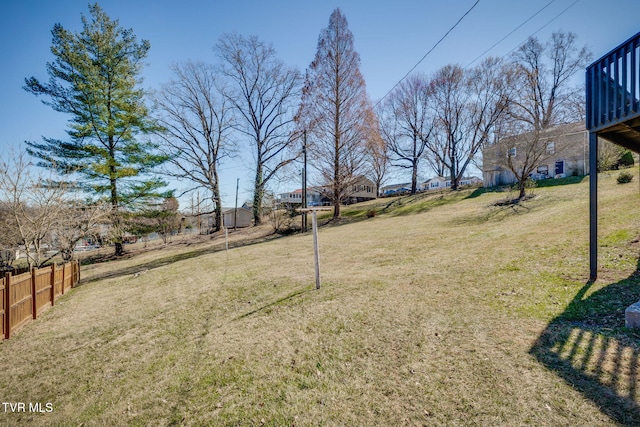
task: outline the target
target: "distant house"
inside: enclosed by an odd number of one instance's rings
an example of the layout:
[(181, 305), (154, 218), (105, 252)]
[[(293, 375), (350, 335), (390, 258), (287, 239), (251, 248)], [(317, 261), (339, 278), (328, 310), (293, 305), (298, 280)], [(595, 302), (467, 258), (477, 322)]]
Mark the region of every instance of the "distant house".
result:
[[(542, 139), (541, 143), (546, 144), (546, 151), (530, 175), (531, 179), (538, 180), (552, 178), (558, 178), (575, 175), (579, 176), (587, 174), (588, 156), (588, 134), (583, 121), (571, 124), (559, 126), (550, 130)], [(514, 143), (507, 154), (504, 147), (509, 145), (501, 144), (489, 145), (483, 152), (483, 175), (485, 186), (489, 187), (512, 184), (518, 181), (515, 176), (505, 165), (505, 159), (509, 154), (517, 164), (519, 158), (524, 158), (522, 154), (518, 153), (517, 137), (513, 137)]]
[(363, 176), (358, 176), (354, 181), (347, 189), (346, 194), (346, 199), (343, 203), (347, 204), (358, 203), (369, 200), (376, 199), (377, 197), (376, 190), (376, 186), (374, 182)]
[(425, 191), (438, 190), (449, 188), (451, 183), (450, 179), (443, 177), (438, 176), (430, 179), (422, 183), (419, 187), (421, 191)]
[[(451, 181), (450, 177), (443, 177), (437, 176), (426, 181), (420, 185), (421, 191), (427, 191), (447, 189), (451, 187)], [(459, 181), (459, 186), (480, 186), (483, 184), (483, 180), (481, 178), (474, 176), (467, 176), (469, 177), (464, 177)]]
[[(421, 192), (430, 191), (443, 190), (451, 187), (451, 181), (449, 177), (444, 177), (438, 176), (427, 180), (418, 185), (417, 191)], [(386, 196), (393, 195), (406, 194), (411, 192), (411, 183), (402, 183), (400, 184), (391, 184), (381, 188), (382, 194)], [(461, 179), (458, 186), (482, 186), (484, 181), (480, 178), (475, 176), (469, 176)]]
[[(374, 199), (377, 197), (375, 188), (375, 183), (363, 176), (354, 179), (352, 183), (346, 188), (345, 195), (345, 199), (341, 202), (344, 204), (352, 204)], [(307, 206), (326, 206), (331, 204), (330, 197), (331, 188), (327, 186), (322, 187), (313, 187), (307, 188)], [(299, 189), (289, 192), (277, 194), (277, 200), (279, 205), (286, 205), (294, 207), (302, 205), (302, 189)]]
[(223, 209), (223, 223), (225, 227), (230, 228), (237, 228), (247, 227), (251, 226), (252, 222), (253, 215), (251, 210), (243, 207), (241, 207), (236, 209), (234, 208)]
[[(277, 199), (278, 205), (283, 206), (289, 206), (291, 207), (302, 206), (303, 198), (303, 193), (302, 189), (298, 189), (291, 192), (281, 193), (277, 195)], [(323, 204), (323, 200), (322, 193), (318, 189), (314, 188), (307, 188), (307, 206), (320, 206)]]

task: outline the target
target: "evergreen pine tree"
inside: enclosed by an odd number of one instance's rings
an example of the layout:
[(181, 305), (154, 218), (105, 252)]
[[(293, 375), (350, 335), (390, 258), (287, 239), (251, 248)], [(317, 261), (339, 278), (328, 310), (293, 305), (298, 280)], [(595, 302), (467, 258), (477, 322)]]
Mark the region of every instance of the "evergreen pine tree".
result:
[(25, 91), (48, 97), (43, 102), (55, 110), (72, 115), (67, 133), (70, 138), (66, 141), (43, 137), (43, 142), (26, 142), (28, 153), (40, 159), (39, 165), (57, 169), (62, 174), (81, 174), (83, 189), (108, 200), (112, 208), (112, 226), (117, 255), (122, 254), (122, 209), (128, 209), (150, 197), (159, 197), (158, 190), (166, 183), (149, 175), (152, 169), (167, 159), (156, 152), (157, 146), (145, 137), (157, 128), (143, 102), (144, 91), (137, 86), (141, 83), (141, 67), (151, 45), (146, 39), (138, 42), (132, 30), (120, 28), (118, 20), (113, 20), (96, 4), (89, 6), (91, 20), (82, 15), (83, 31), (73, 34), (57, 23), (53, 29), (52, 52), (56, 60), (47, 64), (48, 82), (44, 83), (33, 77), (26, 79)]

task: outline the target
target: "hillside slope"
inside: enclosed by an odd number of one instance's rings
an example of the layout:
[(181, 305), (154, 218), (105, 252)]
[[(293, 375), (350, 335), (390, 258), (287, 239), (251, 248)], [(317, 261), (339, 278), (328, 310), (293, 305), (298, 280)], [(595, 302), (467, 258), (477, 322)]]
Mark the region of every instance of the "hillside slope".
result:
[[(639, 334), (624, 329), (624, 307), (640, 298), (638, 271), (640, 223), (637, 175), (631, 185), (616, 185), (614, 175), (601, 176), (601, 280), (588, 285), (588, 182), (537, 189), (535, 198), (515, 207), (493, 206), (503, 193), (462, 192), (402, 199), (384, 211), (386, 200), (363, 209), (377, 209), (376, 217), (322, 228), (319, 233), (323, 287), (314, 289), (312, 236), (297, 235), (228, 250), (166, 249), (137, 258), (84, 268), (85, 283), (60, 300), (55, 307), (0, 346), (0, 358), (11, 363), (0, 381), (0, 393), (7, 402), (52, 402), (53, 413), (0, 413), (0, 424), (17, 425), (229, 425), (336, 425), (611, 425), (640, 422)], [(361, 218), (362, 207), (355, 207), (346, 217)]]

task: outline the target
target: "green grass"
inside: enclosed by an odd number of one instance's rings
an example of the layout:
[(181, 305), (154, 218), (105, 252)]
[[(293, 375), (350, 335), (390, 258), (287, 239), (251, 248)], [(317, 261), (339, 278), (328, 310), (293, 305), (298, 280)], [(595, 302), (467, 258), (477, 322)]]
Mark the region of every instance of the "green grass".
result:
[[(322, 289), (315, 290), (311, 234), (269, 239), (255, 229), (234, 233), (230, 251), (224, 251), (224, 239), (170, 245), (116, 261), (83, 266), (83, 284), (57, 301), (55, 306), (0, 345), (0, 357), (9, 362), (0, 382), (0, 394), (6, 402), (53, 402), (54, 412), (46, 414), (0, 413), (1, 425), (213, 425), (217, 426), (470, 425), (614, 425), (639, 423), (639, 333), (624, 328), (623, 308), (640, 298), (638, 267), (640, 224), (637, 186), (618, 186), (613, 176), (600, 177), (600, 280), (588, 284), (588, 181), (534, 190), (537, 197), (512, 208), (494, 206), (505, 194), (470, 189), (458, 192), (387, 198), (344, 208), (345, 219), (319, 229)], [(368, 219), (365, 212), (374, 209), (377, 216)]]

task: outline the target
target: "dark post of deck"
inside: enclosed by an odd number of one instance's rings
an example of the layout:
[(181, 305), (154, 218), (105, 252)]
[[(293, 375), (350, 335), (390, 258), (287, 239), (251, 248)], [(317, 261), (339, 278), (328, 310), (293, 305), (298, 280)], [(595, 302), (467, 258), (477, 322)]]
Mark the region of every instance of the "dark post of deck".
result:
[(589, 132), (589, 171), (590, 193), (590, 280), (595, 281), (597, 277), (597, 194), (597, 168), (598, 150), (597, 141), (598, 143), (597, 133), (593, 132)]

